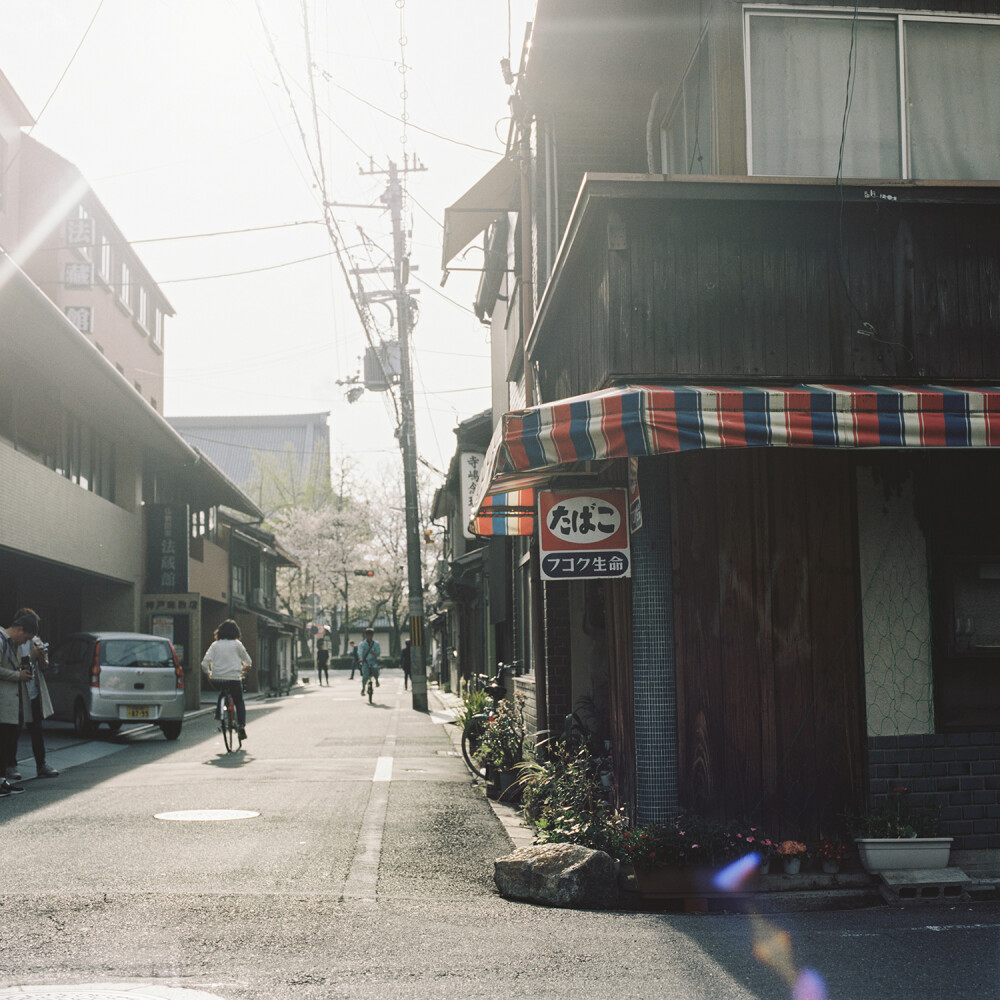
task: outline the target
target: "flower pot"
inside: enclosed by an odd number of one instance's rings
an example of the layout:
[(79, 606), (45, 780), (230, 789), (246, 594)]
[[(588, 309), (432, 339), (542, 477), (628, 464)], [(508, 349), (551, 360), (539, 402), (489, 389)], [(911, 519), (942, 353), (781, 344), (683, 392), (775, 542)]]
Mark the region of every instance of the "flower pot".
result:
[(794, 875), (799, 873), (801, 865), (801, 858), (797, 856), (792, 856), (783, 858), (783, 868), (785, 873)]
[(833, 860), (823, 860), (821, 864), (822, 871), (827, 874), (837, 874), (840, 870), (840, 862)]
[(863, 867), (870, 873), (902, 869), (933, 869), (947, 867), (953, 838), (857, 838), (856, 842)]
[(760, 874), (769, 874), (771, 867), (771, 858), (766, 858), (761, 861), (759, 868)]
[[(717, 888), (713, 881), (717, 870), (706, 868), (695, 868), (664, 866), (646, 868), (636, 865), (634, 869), (636, 888), (642, 898), (649, 900), (660, 900), (699, 897), (712, 897), (726, 895), (735, 895), (731, 891)], [(750, 878), (741, 888), (741, 892), (752, 891), (757, 885), (756, 878)]]
[(517, 773), (512, 770), (502, 770), (491, 765), (487, 765), (486, 786), (487, 796), (493, 800), (502, 800), (506, 802), (514, 802), (518, 797), (518, 789), (514, 788), (518, 778)]

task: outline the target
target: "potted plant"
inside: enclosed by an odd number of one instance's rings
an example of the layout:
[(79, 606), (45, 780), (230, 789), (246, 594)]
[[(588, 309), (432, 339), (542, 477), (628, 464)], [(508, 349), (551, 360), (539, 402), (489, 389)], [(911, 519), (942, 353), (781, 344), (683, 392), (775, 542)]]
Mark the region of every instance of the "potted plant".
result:
[[(679, 816), (674, 822), (655, 826), (625, 828), (620, 834), (617, 853), (619, 860), (633, 865), (637, 889), (646, 899), (660, 899), (684, 896), (707, 896), (733, 891), (717, 887), (714, 880), (718, 870), (738, 860), (759, 852), (759, 833), (757, 829), (740, 823), (724, 824), (690, 812)], [(741, 889), (748, 888), (757, 876), (757, 867), (742, 878)]]
[(782, 860), (784, 872), (788, 874), (797, 874), (800, 870), (801, 862), (808, 852), (805, 844), (794, 840), (784, 840), (777, 845), (776, 853)]
[(943, 868), (948, 865), (953, 837), (937, 837), (939, 826), (938, 810), (933, 805), (914, 801), (904, 786), (896, 786), (891, 791), (884, 805), (859, 817), (849, 818), (849, 824), (858, 847), (862, 864), (869, 873), (899, 869)]
[(525, 696), (519, 692), (513, 697), (500, 702), (494, 715), (483, 728), (476, 754), (478, 760), (487, 770), (487, 791), (491, 798), (499, 798), (509, 793), (517, 780), (515, 769), (523, 760), (524, 744), (526, 733), (523, 715)]
[(838, 873), (846, 855), (846, 845), (840, 840), (836, 838), (824, 838), (819, 842), (816, 853), (820, 860), (823, 873), (834, 874)]
[(756, 839), (755, 849), (760, 858), (760, 862), (759, 869), (761, 874), (769, 874), (773, 858), (775, 857), (777, 845), (769, 837), (761, 836)]

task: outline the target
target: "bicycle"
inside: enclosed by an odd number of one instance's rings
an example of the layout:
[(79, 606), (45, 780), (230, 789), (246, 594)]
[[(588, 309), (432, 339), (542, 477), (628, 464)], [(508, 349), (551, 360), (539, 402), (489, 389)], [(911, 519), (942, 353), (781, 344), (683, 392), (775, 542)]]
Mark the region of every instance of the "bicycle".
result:
[(506, 688), (494, 680), (489, 683), (490, 679), (485, 675), (475, 675), (474, 682), (477, 690), (483, 691), (491, 697), (493, 703), (491, 709), (473, 714), (467, 718), (463, 727), (461, 745), (463, 757), (467, 765), (475, 776), (486, 779), (486, 768), (478, 763), (477, 755), (486, 726), (494, 718), (499, 702), (506, 694)]
[[(234, 752), (242, 748), (241, 732), (238, 720), (235, 702), (231, 693), (226, 687), (221, 687), (218, 702), (218, 716), (220, 720), (220, 727), (227, 753)], [(216, 682), (217, 686), (223, 682)]]

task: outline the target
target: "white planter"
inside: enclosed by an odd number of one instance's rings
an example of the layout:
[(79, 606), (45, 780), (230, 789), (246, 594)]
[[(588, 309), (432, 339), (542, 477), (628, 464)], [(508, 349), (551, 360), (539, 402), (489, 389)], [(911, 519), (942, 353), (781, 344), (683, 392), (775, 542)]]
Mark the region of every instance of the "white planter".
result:
[(887, 870), (910, 869), (933, 869), (947, 867), (953, 838), (862, 838), (856, 839), (862, 865), (870, 874)]

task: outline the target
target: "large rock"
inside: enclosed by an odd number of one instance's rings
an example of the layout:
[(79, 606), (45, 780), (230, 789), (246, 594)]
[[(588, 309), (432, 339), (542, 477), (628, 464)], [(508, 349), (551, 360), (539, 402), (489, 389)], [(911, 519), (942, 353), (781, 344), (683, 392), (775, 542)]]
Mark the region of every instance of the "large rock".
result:
[(606, 853), (574, 844), (557, 843), (518, 848), (508, 856), (496, 859), (494, 878), (500, 893), (506, 897), (560, 907), (577, 908), (610, 908), (617, 905), (617, 863)]

